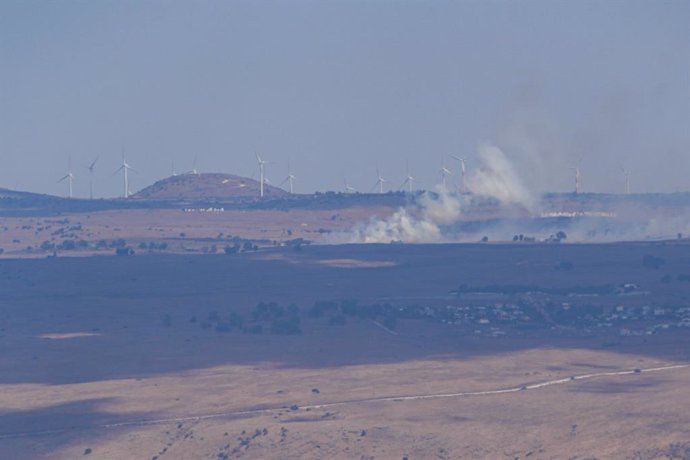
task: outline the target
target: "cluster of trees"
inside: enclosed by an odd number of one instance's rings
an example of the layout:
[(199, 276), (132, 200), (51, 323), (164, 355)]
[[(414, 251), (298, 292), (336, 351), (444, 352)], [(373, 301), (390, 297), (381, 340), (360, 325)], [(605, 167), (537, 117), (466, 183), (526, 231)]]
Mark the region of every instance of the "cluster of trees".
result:
[[(234, 330), (238, 330), (247, 333), (262, 333), (261, 329), (255, 330), (245, 327), (245, 322), (243, 317), (239, 313), (231, 312), (228, 316), (222, 317), (216, 309), (209, 312), (209, 313), (205, 321), (201, 322), (201, 327), (207, 329), (213, 327), (218, 332), (224, 333), (233, 331)], [(196, 322), (196, 318), (192, 317), (191, 322)]]
[(108, 249), (122, 248), (127, 247), (127, 241), (121, 238), (109, 241), (104, 239), (99, 240), (96, 244), (96, 249), (103, 249), (110, 248)]
[[(675, 279), (680, 282), (690, 282), (690, 275), (686, 274), (678, 274)], [(674, 279), (672, 275), (668, 274), (667, 274), (662, 277), (660, 281), (663, 283), (670, 283)]]
[[(249, 319), (245, 319), (240, 313), (232, 312), (227, 315), (222, 315), (216, 310), (212, 310), (201, 324), (201, 328), (208, 329), (212, 328), (217, 332), (224, 333), (236, 331), (248, 334), (260, 334), (267, 330), (273, 334), (284, 335), (297, 335), (302, 333), (299, 308), (293, 304), (285, 308), (275, 303), (268, 303), (260, 302), (252, 311)], [(189, 322), (197, 322), (197, 317), (192, 317)]]
[(290, 304), (287, 308), (279, 305), (274, 302), (268, 303), (260, 302), (252, 312), (252, 319), (256, 322), (270, 322), (270, 329), (272, 334), (289, 335), (294, 335), (301, 334), (300, 321), (300, 310), (298, 306), (294, 304)]
[(253, 241), (249, 240), (243, 240), (237, 237), (233, 237), (234, 245), (227, 245), (224, 249), (225, 254), (231, 255), (232, 254), (237, 254), (243, 252), (255, 251), (258, 250), (258, 246)]
[(78, 240), (66, 239), (61, 242), (57, 244), (55, 242), (47, 240), (41, 243), (40, 248), (45, 251), (64, 250), (71, 250), (87, 248), (89, 243), (84, 239)]
[[(559, 231), (556, 233), (551, 235), (543, 241), (549, 243), (559, 243), (567, 239), (567, 234), (563, 231)], [(528, 236), (521, 234), (517, 234), (512, 237), (513, 242), (535, 242), (536, 238), (532, 236)]]
[(309, 309), (307, 313), (309, 317), (314, 318), (328, 317), (329, 324), (337, 326), (346, 324), (348, 317), (363, 319), (367, 319), (380, 321), (383, 325), (390, 329), (395, 329), (397, 325), (397, 318), (419, 318), (414, 308), (397, 307), (387, 304), (359, 305), (356, 300), (346, 300), (341, 302), (318, 301)]
[(158, 243), (152, 241), (152, 242), (147, 243), (142, 241), (138, 246), (140, 250), (150, 250), (148, 251), (158, 250), (162, 251), (168, 249), (168, 245), (166, 242)]

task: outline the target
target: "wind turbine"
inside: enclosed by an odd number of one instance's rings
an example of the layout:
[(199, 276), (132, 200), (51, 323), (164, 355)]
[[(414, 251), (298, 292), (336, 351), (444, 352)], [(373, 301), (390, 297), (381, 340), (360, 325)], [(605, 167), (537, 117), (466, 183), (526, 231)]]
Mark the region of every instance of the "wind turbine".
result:
[(344, 187), (345, 193), (353, 193), (357, 190), (355, 188), (349, 185), (347, 179), (344, 179)]
[(289, 186), (289, 193), (291, 194), (293, 193), (293, 189), (294, 181), (297, 177), (292, 174), (290, 166), (290, 162), (288, 160), (288, 174), (286, 178), (281, 182), (280, 186), (281, 186), (286, 182), (288, 182)]
[(621, 166), (621, 169), (625, 179), (625, 192), (626, 194), (630, 194), (630, 173), (629, 171), (624, 168), (626, 167)]
[(198, 154), (195, 154), (193, 162), (193, 166), (192, 169), (186, 174), (199, 175), (199, 173), (196, 168), (197, 161), (198, 157)]
[(407, 165), (406, 168), (406, 176), (405, 181), (401, 184), (400, 189), (406, 188), (404, 187), (407, 186), (408, 192), (408, 193), (412, 193), (412, 184), (416, 179), (412, 176), (411, 175), (409, 171), (409, 165)]
[(446, 184), (446, 180), (447, 176), (451, 175), (451, 171), (450, 170), (446, 168), (444, 159), (442, 159), (442, 166), (440, 170), (439, 171), (441, 174), (442, 186), (445, 192), (446, 189), (447, 191)]
[(171, 161), (171, 169), (172, 175), (173, 177), (177, 176), (176, 170), (175, 167), (175, 163), (174, 159), (172, 160)]
[(465, 159), (457, 156), (455, 155), (451, 155), (451, 157), (458, 161), (460, 164), (461, 180), (461, 184), (460, 189), (461, 193), (466, 193), (467, 191), (466, 180), (466, 166)]
[(89, 174), (90, 199), (93, 199), (93, 175), (95, 167), (96, 164), (99, 158), (99, 156), (97, 156), (92, 163), (88, 166)]
[(372, 191), (376, 189), (377, 185), (379, 188), (379, 193), (384, 193), (383, 190), (383, 185), (386, 181), (381, 175), (379, 170), (377, 167), (377, 180), (373, 187), (372, 186)]
[(265, 176), (265, 165), (269, 164), (269, 162), (264, 160), (255, 152), (255, 155), (259, 166), (260, 178), (260, 197), (263, 198), (264, 196), (264, 185), (266, 181)]
[(69, 193), (68, 197), (71, 199), (73, 196), (73, 184), (74, 176), (71, 169), (71, 159), (72, 158), (68, 159), (68, 173), (60, 179), (59, 178), (58, 183), (64, 181), (64, 180), (68, 180), (69, 188)]
[(115, 175), (121, 171), (123, 171), (124, 185), (124, 198), (128, 198), (130, 195), (128, 177), (128, 173), (130, 170), (133, 171), (135, 170), (126, 162), (125, 157), (123, 152), (122, 159), (122, 165), (112, 174)]

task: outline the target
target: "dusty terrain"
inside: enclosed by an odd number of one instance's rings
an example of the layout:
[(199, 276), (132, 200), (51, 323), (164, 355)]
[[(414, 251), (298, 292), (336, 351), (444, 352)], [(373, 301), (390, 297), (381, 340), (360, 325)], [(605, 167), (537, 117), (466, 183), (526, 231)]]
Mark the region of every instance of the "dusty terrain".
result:
[[(61, 255), (73, 255), (113, 254), (112, 242), (122, 240), (136, 251), (141, 252), (140, 245), (167, 245), (164, 251), (154, 249), (154, 251), (173, 253), (222, 251), (226, 246), (234, 244), (233, 238), (254, 240), (265, 246), (300, 238), (311, 241), (319, 241), (333, 232), (344, 231), (361, 222), (365, 222), (372, 216), (386, 217), (395, 210), (388, 207), (359, 207), (331, 210), (308, 210), (304, 209), (276, 210), (238, 210), (207, 207), (192, 207), (176, 209), (138, 209), (101, 211), (89, 213), (64, 214), (50, 217), (4, 217), (0, 222), (0, 246), (3, 250), (0, 258), (43, 257), (54, 253), (54, 246)], [(69, 249), (59, 249), (65, 241), (75, 241), (76, 247)], [(83, 240), (85, 247), (78, 245)]]
[[(455, 245), (311, 246), (299, 250), (280, 248), (233, 255), (137, 255), (130, 257), (52, 258), (0, 261), (0, 458), (441, 458), (686, 458), (690, 450), (690, 367), (690, 329), (672, 326), (649, 335), (623, 336), (618, 329), (635, 326), (631, 321), (607, 328), (576, 328), (531, 320), (517, 327), (505, 326), (503, 335), (489, 336), (487, 326), (401, 318), (391, 330), (379, 317), (348, 316), (342, 324), (309, 313), (314, 302), (356, 299), (363, 305), (384, 302), (394, 305), (417, 304), (435, 307), (467, 302), (452, 291), (461, 286), (540, 284), (560, 287), (633, 283), (640, 286), (640, 296), (613, 294), (585, 302), (644, 303), (654, 306), (687, 305), (689, 282), (661, 282), (662, 275), (690, 272), (690, 247), (683, 244), (623, 244), (619, 245)], [(219, 327), (238, 315), (250, 326), (253, 313), (260, 301), (299, 306), (301, 334), (273, 334), (265, 323), (262, 333), (242, 332), (241, 327)], [(651, 268), (641, 263), (647, 254), (664, 260), (662, 268)], [(574, 265), (570, 271), (553, 269), (563, 259)], [(496, 303), (501, 295), (488, 294), (486, 304)]]

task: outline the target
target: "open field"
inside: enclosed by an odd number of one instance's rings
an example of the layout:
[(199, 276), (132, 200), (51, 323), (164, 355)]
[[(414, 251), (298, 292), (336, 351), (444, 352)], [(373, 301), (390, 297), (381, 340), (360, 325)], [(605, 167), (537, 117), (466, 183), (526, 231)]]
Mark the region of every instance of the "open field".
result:
[[(690, 453), (690, 333), (681, 325), (690, 290), (683, 276), (690, 272), (690, 246), (681, 242), (665, 244), (555, 245), (415, 245), (311, 246), (300, 249), (278, 248), (234, 255), (179, 255), (1, 260), (0, 268), (0, 458), (505, 458), (686, 458)], [(518, 320), (503, 321), (490, 311), (511, 312), (506, 305), (516, 305)], [(405, 316), (400, 309), (413, 304), (431, 315)], [(586, 317), (563, 316), (562, 309), (596, 312)], [(472, 307), (465, 317), (433, 316), (440, 311), (460, 312)], [(275, 327), (293, 319), (299, 323), (297, 332)], [(259, 308), (258, 302), (276, 302), (278, 307)], [(632, 291), (617, 290), (621, 285), (635, 285)], [(594, 285), (601, 293), (582, 293)], [(622, 331), (650, 331), (631, 335)]]
[[(345, 231), (360, 222), (365, 222), (372, 216), (386, 217), (393, 212), (393, 208), (381, 206), (377, 207), (358, 207), (330, 210), (309, 210), (301, 209), (279, 210), (244, 210), (215, 208), (145, 209), (113, 210), (85, 213), (65, 214), (49, 217), (4, 217), (0, 226), (0, 246), (3, 250), (1, 257), (9, 258), (24, 257), (43, 257), (52, 253), (55, 246), (62, 255), (112, 254), (112, 241), (120, 240), (140, 253), (140, 244), (165, 245), (165, 251), (173, 253), (223, 251), (224, 247), (234, 244), (233, 238), (247, 239), (269, 245), (299, 238), (312, 241), (321, 239), (330, 232)], [(76, 243), (68, 250), (59, 248), (66, 240)]]

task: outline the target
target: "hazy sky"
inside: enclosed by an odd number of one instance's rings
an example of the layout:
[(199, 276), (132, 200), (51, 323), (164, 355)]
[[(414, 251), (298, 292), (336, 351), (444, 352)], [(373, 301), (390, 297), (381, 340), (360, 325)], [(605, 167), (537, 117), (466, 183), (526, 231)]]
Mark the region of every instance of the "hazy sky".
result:
[(480, 142), (492, 142), (501, 147), (533, 190), (571, 190), (573, 179), (568, 167), (581, 159), (583, 185), (586, 191), (621, 191), (624, 186), (621, 164), (630, 170), (633, 191), (690, 191), (690, 1), (296, 1), (47, 1), (3, 0), (0, 4), (0, 186), (65, 195), (67, 184), (57, 184), (72, 156), (76, 195), (88, 196), (88, 173), (85, 168), (98, 154), (96, 195), (113, 196), (121, 192), (121, 178), (112, 176), (124, 150), (128, 161), (139, 173), (131, 175), (134, 191), (170, 174), (173, 159), (178, 173), (191, 169), (195, 154), (200, 172), (229, 172), (250, 176), (256, 172), (253, 148), (269, 160), (268, 177), (277, 184), (286, 176), (288, 158), (297, 177), (296, 191), (342, 189), (344, 177), (362, 192), (374, 186), (377, 163), (390, 186), (397, 189), (404, 179), (406, 161), (422, 188), (437, 183), (443, 156), (455, 172), (457, 165), (448, 154), (472, 157)]

